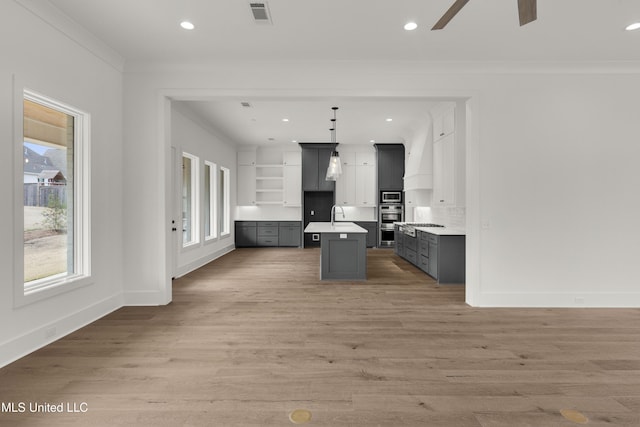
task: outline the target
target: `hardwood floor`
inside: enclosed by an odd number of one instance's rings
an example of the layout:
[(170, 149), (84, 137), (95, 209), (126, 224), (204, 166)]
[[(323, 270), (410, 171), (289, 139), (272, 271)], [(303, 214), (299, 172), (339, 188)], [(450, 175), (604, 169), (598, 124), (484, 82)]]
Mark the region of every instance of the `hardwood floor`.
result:
[[(640, 309), (473, 309), (464, 304), (464, 286), (441, 286), (388, 250), (371, 250), (368, 255), (370, 281), (364, 282), (319, 282), (319, 250), (275, 249), (239, 249), (174, 283), (174, 303), (163, 307), (126, 307), (0, 370), (0, 402), (27, 403), (26, 413), (0, 413), (0, 426), (293, 426), (288, 415), (297, 408), (311, 411), (309, 426), (556, 427), (578, 425), (586, 420), (588, 426), (640, 426)], [(85, 413), (29, 413), (29, 402), (87, 404)]]

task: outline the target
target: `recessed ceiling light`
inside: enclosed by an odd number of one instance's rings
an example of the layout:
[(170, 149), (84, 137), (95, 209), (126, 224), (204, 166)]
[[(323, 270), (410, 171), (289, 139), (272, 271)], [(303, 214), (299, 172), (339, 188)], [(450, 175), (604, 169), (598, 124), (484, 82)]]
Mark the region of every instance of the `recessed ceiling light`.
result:
[(626, 29), (627, 31), (631, 31), (635, 30), (640, 29), (640, 22), (635, 22), (637, 23), (633, 23), (627, 26)]
[(282, 121), (285, 122), (289, 122), (289, 119), (287, 118), (283, 118)]
[(297, 143), (299, 141), (295, 140), (290, 141), (293, 143)]
[(393, 119), (391, 118), (387, 118), (386, 121), (389, 122), (393, 121)]
[(405, 30), (410, 31), (414, 30), (418, 27), (417, 23), (413, 22), (409, 22), (405, 24), (404, 27)]
[(186, 30), (193, 30), (195, 27), (195, 25), (189, 21), (182, 21), (180, 24), (181, 27)]
[(375, 143), (375, 141), (376, 140), (372, 139), (368, 142), (373, 143)]

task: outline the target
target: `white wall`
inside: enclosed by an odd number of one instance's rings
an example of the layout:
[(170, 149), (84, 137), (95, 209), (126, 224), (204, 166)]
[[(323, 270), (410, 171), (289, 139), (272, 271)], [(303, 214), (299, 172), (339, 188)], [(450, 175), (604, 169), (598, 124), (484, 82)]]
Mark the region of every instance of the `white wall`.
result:
[[(3, 237), (0, 241), (0, 270), (3, 274), (0, 289), (0, 367), (100, 317), (121, 306), (123, 286), (122, 269), (123, 226), (122, 173), (122, 76), (121, 71), (50, 26), (15, 1), (1, 1), (0, 12), (4, 22), (0, 29), (0, 49), (2, 56), (0, 63), (0, 111), (0, 180), (5, 184), (0, 187), (0, 215), (2, 219)], [(17, 85), (26, 87), (91, 114), (91, 197), (92, 225), (91, 229), (92, 281), (90, 285), (37, 302), (18, 307), (14, 305), (14, 281), (13, 272), (23, 268), (18, 251), (14, 249), (13, 230), (22, 228), (21, 204), (17, 206), (8, 202), (14, 200), (14, 190), (20, 193), (23, 179), (20, 164), (14, 164), (15, 150), (19, 149), (21, 129), (14, 135), (13, 122), (14, 110), (19, 114), (21, 87), (14, 87), (14, 77)], [(53, 337), (44, 333), (55, 327)], [(19, 96), (14, 100), (14, 89)], [(112, 55), (108, 52), (101, 57)]]
[[(199, 124), (187, 110), (181, 109), (174, 103), (171, 113), (171, 145), (176, 148), (177, 162), (181, 162), (181, 152), (187, 152), (199, 158), (199, 179), (200, 217), (204, 218), (204, 207), (202, 203), (204, 199), (204, 161), (215, 163), (218, 171), (221, 166), (229, 169), (231, 177), (230, 193), (231, 207), (230, 212), (233, 216), (235, 203), (236, 187), (236, 150), (235, 146)], [(179, 243), (176, 249), (178, 253), (176, 277), (181, 276), (193, 270), (234, 249), (234, 230), (232, 217), (229, 235), (223, 236), (219, 233), (217, 238), (205, 241), (204, 236), (204, 227), (200, 225), (200, 232), (199, 243), (185, 248)], [(176, 200), (177, 212), (180, 212), (180, 199)], [(176, 222), (180, 224), (179, 217)]]
[[(634, 262), (639, 252), (635, 237), (639, 234), (640, 198), (635, 197), (640, 171), (634, 164), (640, 156), (638, 141), (640, 108), (636, 103), (640, 90), (640, 73), (632, 67), (616, 69), (613, 63), (606, 69), (586, 64), (577, 67), (548, 64), (529, 72), (528, 65), (472, 65), (388, 64), (291, 62), (287, 63), (247, 63), (165, 67), (131, 64), (125, 79), (125, 148), (130, 154), (147, 153), (154, 158), (144, 166), (144, 175), (155, 178), (143, 200), (130, 191), (125, 200), (127, 210), (133, 212), (127, 231), (128, 241), (132, 243), (126, 268), (127, 287), (130, 292), (163, 292), (167, 283), (158, 274), (164, 261), (162, 220), (152, 213), (161, 212), (164, 206), (164, 163), (169, 147), (157, 139), (162, 128), (158, 93), (190, 99), (217, 96), (408, 96), (471, 97), (468, 110), (466, 227), (467, 231), (467, 300), (471, 305), (554, 306), (640, 306)], [(126, 175), (135, 173), (128, 165)], [(143, 110), (134, 118), (132, 113)]]
[(638, 73), (617, 75), (598, 74), (586, 75), (502, 76), (500, 86), (483, 99), (481, 123), (481, 194), (480, 217), (485, 227), (481, 234), (482, 301), (494, 305), (537, 305), (640, 306), (636, 264), (640, 249), (637, 238), (640, 234), (640, 199), (637, 187), (640, 177), (637, 161), (640, 156), (640, 107), (636, 100), (640, 92), (640, 78)]

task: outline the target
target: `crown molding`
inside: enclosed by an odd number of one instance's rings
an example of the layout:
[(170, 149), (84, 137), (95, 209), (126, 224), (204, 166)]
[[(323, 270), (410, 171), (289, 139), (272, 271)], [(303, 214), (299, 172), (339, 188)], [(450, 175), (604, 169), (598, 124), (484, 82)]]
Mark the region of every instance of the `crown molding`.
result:
[(282, 60), (278, 61), (240, 60), (197, 61), (187, 62), (165, 62), (128, 60), (126, 64), (125, 73), (153, 73), (230, 71), (259, 69), (263, 72), (280, 72), (284, 69), (289, 70), (305, 70), (311, 67), (315, 70), (331, 72), (365, 72), (388, 73), (408, 75), (441, 74), (477, 75), (524, 74), (640, 74), (640, 61), (472, 61), (431, 61), (395, 60), (391, 61), (379, 60), (372, 61), (358, 60), (351, 61), (341, 60), (330, 61), (314, 60)]

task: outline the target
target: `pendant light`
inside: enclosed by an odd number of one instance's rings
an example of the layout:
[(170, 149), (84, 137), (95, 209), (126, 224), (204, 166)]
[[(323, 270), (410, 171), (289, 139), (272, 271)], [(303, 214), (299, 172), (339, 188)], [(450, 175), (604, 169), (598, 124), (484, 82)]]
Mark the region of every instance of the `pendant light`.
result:
[(331, 140), (334, 145), (333, 150), (330, 157), (325, 179), (328, 181), (336, 181), (338, 177), (342, 174), (341, 162), (337, 148), (338, 143), (336, 141), (336, 122), (337, 124), (336, 113), (339, 107), (332, 107), (333, 113), (333, 119), (331, 119), (332, 124), (331, 133)]

